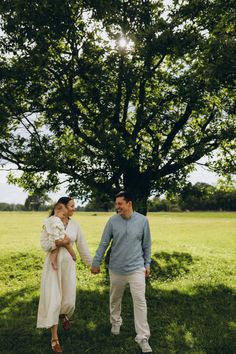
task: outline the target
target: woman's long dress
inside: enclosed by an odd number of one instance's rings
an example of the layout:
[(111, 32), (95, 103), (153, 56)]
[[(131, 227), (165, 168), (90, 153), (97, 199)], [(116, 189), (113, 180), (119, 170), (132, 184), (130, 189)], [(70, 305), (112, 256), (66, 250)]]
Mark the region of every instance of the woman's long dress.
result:
[[(58, 323), (60, 314), (65, 314), (70, 318), (73, 313), (75, 308), (76, 292), (76, 266), (74, 261), (66, 248), (60, 247), (57, 259), (58, 270), (53, 270), (50, 260), (50, 251), (55, 247), (55, 243), (49, 238), (45, 228), (41, 236), (41, 246), (47, 253), (43, 268), (42, 275), (40, 293), (37, 322), (37, 328), (49, 328)], [(91, 266), (92, 262), (92, 259), (89, 252), (88, 247), (78, 223), (70, 219), (65, 231), (66, 235), (70, 238), (72, 243), (76, 243), (78, 251), (82, 260), (86, 265)]]

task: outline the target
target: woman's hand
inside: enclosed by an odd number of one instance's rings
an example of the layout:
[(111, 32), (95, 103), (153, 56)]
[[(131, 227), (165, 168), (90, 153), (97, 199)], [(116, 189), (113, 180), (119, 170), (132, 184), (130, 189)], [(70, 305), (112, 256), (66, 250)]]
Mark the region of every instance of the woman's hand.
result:
[(57, 240), (55, 241), (55, 245), (58, 247), (65, 247), (70, 244), (70, 239), (66, 234), (63, 240)]

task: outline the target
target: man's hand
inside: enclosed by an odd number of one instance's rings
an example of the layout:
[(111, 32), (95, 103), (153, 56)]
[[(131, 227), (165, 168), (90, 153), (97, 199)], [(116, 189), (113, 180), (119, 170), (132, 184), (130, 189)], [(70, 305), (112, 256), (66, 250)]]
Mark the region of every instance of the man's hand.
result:
[(151, 267), (147, 267), (145, 270), (145, 276), (146, 278), (149, 277), (151, 271), (150, 268)]
[(92, 266), (91, 268), (91, 272), (92, 274), (96, 274), (100, 273), (100, 267), (96, 267)]

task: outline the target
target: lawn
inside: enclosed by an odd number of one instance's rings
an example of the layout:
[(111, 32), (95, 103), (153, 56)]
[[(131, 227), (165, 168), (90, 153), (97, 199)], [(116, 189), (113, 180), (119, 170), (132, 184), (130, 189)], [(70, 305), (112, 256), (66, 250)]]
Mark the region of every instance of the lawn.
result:
[[(236, 226), (236, 213), (208, 213), (152, 213), (148, 215), (153, 239), (152, 256), (152, 274), (147, 284), (147, 294), (149, 322), (152, 334), (150, 341), (154, 353), (159, 354), (236, 354), (236, 320), (235, 296), (236, 292), (235, 272)], [(0, 353), (41, 354), (51, 353), (49, 345), (50, 338), (49, 331), (35, 328), (41, 274), (44, 254), (39, 245), (39, 236), (46, 213), (0, 212), (1, 231), (0, 236)], [(109, 288), (104, 270), (99, 276), (93, 276), (79, 260), (77, 266), (78, 281), (76, 310), (73, 317), (73, 326), (69, 332), (63, 332), (60, 328), (59, 333), (64, 353), (73, 354), (119, 354), (124, 353), (131, 354), (140, 353), (134, 341), (134, 331), (132, 301), (128, 288), (123, 303), (123, 318), (124, 322), (120, 336), (114, 337), (110, 335), (109, 314), (108, 308)], [(101, 213), (77, 213), (73, 218), (79, 221), (93, 255), (102, 234), (103, 227), (111, 214)]]

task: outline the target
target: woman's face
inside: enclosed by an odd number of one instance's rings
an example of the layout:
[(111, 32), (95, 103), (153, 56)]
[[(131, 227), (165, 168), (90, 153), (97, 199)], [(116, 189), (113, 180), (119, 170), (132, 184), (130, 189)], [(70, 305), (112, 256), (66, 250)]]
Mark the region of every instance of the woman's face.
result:
[(75, 204), (73, 199), (69, 201), (66, 206), (68, 213), (68, 217), (72, 216), (75, 210)]

